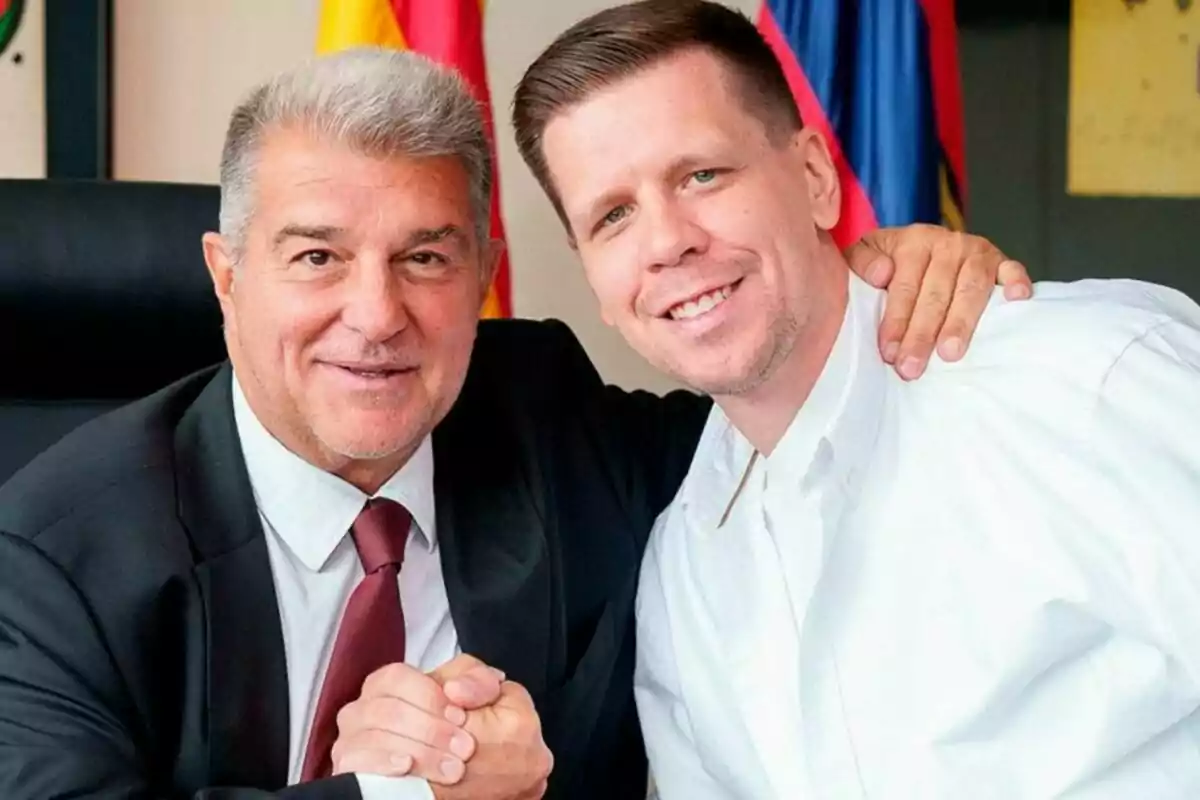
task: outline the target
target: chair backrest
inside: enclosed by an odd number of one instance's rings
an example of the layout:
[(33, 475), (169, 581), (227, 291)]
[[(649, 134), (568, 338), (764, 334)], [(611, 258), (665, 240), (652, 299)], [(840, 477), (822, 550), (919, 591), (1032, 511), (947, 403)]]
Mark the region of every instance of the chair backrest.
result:
[(225, 358), (220, 315), (204, 265), (200, 240), (203, 232), (216, 229), (219, 194), (215, 186), (115, 182), (0, 180), (0, 483), (68, 431), (97, 414), (154, 391), (180, 377)]

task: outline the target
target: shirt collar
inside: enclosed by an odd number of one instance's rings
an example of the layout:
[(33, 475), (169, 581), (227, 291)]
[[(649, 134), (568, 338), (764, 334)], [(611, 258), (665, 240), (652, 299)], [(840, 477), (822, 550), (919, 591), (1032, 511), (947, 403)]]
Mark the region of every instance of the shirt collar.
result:
[[(249, 406), (235, 373), (233, 384), (233, 404), (235, 421), (256, 503), (260, 512), (274, 530), (310, 570), (320, 570), (348, 531), (370, 497), (348, 482), (311, 464), (288, 449), (267, 430)], [(436, 547), (436, 525), (433, 486), (434, 465), (431, 441), (427, 435), (414, 455), (373, 495), (401, 503), (410, 513), (414, 522), (415, 534), (431, 553)]]
[(847, 308), (843, 323), (829, 357), (811, 393), (773, 452), (765, 461), (770, 482), (782, 481), (786, 485), (804, 488), (831, 477), (844, 484), (852, 480), (857, 469), (873, 447), (877, 436), (888, 389), (887, 368), (878, 351), (878, 326), (883, 306), (883, 294), (850, 272)]
[(877, 352), (877, 330), (883, 307), (883, 294), (850, 273), (846, 314), (830, 354), (809, 396), (769, 458), (764, 458), (734, 427), (718, 406), (713, 405), (684, 490), (680, 497), (687, 515), (705, 530), (715, 530), (744, 486), (754, 461), (765, 461), (769, 481), (801, 488), (830, 477), (847, 487), (856, 478), (877, 437), (888, 390), (888, 367)]

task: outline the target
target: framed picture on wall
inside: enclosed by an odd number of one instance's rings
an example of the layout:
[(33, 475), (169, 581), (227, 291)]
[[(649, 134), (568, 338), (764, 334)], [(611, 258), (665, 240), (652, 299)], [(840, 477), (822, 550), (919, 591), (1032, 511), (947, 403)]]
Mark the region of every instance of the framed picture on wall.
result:
[(45, 124), (45, 74), (44, 9), (43, 0), (0, 0), (0, 132), (0, 178), (36, 178), (45, 176), (46, 129)]
[(1184, 0), (1074, 0), (1072, 7), (1068, 151), (1068, 192), (1079, 195), (1200, 197), (1200, 3)]
[(104, 179), (110, 177), (110, 82), (111, 0), (0, 0), (0, 178), (73, 178)]

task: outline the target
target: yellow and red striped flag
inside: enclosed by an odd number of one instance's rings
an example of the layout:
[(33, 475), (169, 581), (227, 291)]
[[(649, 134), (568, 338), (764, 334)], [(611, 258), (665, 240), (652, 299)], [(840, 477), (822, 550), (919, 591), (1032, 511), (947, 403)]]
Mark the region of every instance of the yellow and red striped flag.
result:
[[(317, 38), (317, 53), (326, 53), (356, 46), (377, 46), (414, 50), (440, 63), (457, 69), (470, 86), (484, 111), (485, 124), (491, 145), (494, 170), (491, 203), (491, 235), (502, 241), (505, 237), (499, 206), (499, 186), (490, 95), (487, 82), (483, 37), (483, 0), (323, 0)], [(511, 317), (511, 295), (509, 262), (506, 252), (499, 264), (482, 313), (485, 318)]]

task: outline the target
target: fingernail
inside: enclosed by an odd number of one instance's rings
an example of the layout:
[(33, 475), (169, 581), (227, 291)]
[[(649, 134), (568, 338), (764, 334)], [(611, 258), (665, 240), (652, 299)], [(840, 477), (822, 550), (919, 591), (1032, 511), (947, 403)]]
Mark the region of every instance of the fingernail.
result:
[(868, 269), (868, 281), (877, 287), (885, 280), (887, 267), (883, 261), (877, 259)]
[(464, 765), (462, 761), (455, 759), (446, 759), (441, 762), (440, 768), (442, 776), (451, 781), (456, 781), (461, 778), (464, 770)]
[(910, 380), (919, 377), (923, 366), (921, 360), (911, 356), (904, 359), (899, 368), (901, 375), (905, 378)]
[(470, 757), (473, 751), (473, 739), (464, 733), (460, 733), (453, 736), (450, 743), (450, 751), (464, 761)]
[(883, 351), (883, 357), (886, 363), (894, 363), (899, 350), (899, 343), (895, 341), (892, 341), (885, 344)]
[(506, 674), (502, 671), (498, 669), (494, 668), (490, 668), (493, 674), (494, 674), (498, 681), (503, 683), (506, 679)]
[(963, 355), (963, 342), (961, 338), (957, 337), (950, 337), (942, 344), (940, 352), (944, 360), (957, 360)]
[(461, 726), (465, 724), (467, 719), (466, 711), (456, 706), (447, 706), (444, 713), (445, 718), (454, 725)]
[(407, 773), (412, 767), (412, 757), (408, 755), (399, 755), (397, 756), (391, 756), (390, 761), (393, 766), (399, 771)]

